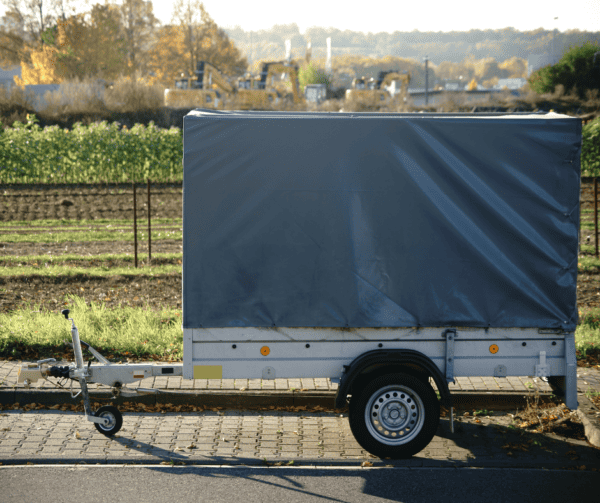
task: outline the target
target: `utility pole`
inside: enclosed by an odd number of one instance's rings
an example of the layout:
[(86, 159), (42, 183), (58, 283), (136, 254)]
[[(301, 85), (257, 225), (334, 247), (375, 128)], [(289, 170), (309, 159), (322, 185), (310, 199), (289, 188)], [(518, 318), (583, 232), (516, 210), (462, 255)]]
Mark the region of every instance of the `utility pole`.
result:
[(427, 107), (428, 103), (428, 55), (426, 55), (425, 58), (425, 104)]

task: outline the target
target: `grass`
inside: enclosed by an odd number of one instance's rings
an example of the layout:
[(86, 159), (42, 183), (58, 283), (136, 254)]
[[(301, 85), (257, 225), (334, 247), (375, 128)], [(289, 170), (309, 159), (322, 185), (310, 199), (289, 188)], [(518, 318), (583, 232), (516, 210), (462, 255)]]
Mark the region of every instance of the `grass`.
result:
[[(5, 243), (57, 243), (80, 242), (117, 241), (133, 241), (134, 238), (132, 229), (128, 231), (122, 230), (104, 230), (58, 231), (36, 234), (29, 234), (11, 233), (3, 234), (1, 240)], [(183, 233), (180, 227), (178, 230), (153, 230), (151, 234), (153, 241), (164, 239), (168, 239), (183, 240)], [(144, 240), (148, 238), (148, 231), (138, 230), (138, 240)]]
[[(33, 266), (36, 263), (50, 261), (51, 264), (56, 265), (63, 263), (84, 263), (88, 264), (96, 262), (103, 262), (112, 263), (119, 261), (134, 262), (134, 255), (123, 253), (121, 254), (103, 254), (83, 256), (77, 254), (51, 255), (30, 255), (8, 256), (0, 258), (0, 265), (18, 263), (22, 263), (26, 264), (30, 262)], [(182, 259), (182, 253), (153, 253), (153, 261), (164, 262), (175, 262)]]
[(120, 276), (145, 276), (164, 275), (176, 273), (181, 273), (181, 265), (166, 264), (166, 265), (151, 266), (151, 272), (148, 272), (148, 268), (136, 268), (132, 265), (116, 267), (110, 265), (95, 267), (78, 267), (71, 265), (48, 265), (47, 263), (41, 264), (30, 265), (11, 267), (5, 266), (0, 268), (0, 277), (12, 277), (16, 276), (23, 277), (39, 276), (50, 277), (69, 277), (76, 276), (97, 277)]
[(590, 308), (585, 310), (580, 310), (579, 315), (580, 319), (580, 323), (576, 330), (575, 339), (576, 350), (578, 351), (581, 358), (585, 358), (590, 351), (594, 353), (600, 350), (600, 308)]
[[(152, 357), (159, 357), (164, 360), (181, 359), (183, 352), (183, 336), (180, 310), (161, 306), (157, 308), (146, 307), (138, 308), (123, 306), (116, 309), (107, 309), (104, 304), (91, 302), (88, 306), (83, 299), (75, 296), (68, 299), (69, 309), (79, 331), (80, 338), (100, 351), (109, 358)], [(64, 340), (70, 340), (70, 324), (63, 317), (51, 312), (40, 311), (34, 305), (9, 314), (0, 314), (0, 357), (25, 357), (34, 350), (40, 357), (49, 356), (63, 356), (65, 349)]]
[[(83, 340), (107, 354), (110, 358), (121, 357), (145, 357), (182, 358), (182, 343), (181, 310), (160, 306), (131, 307), (122, 305), (113, 309), (107, 309), (103, 303), (92, 302), (88, 305), (81, 297), (73, 296), (66, 300)], [(36, 306), (29, 306), (8, 314), (0, 314), (0, 357), (26, 357), (30, 351), (36, 352), (40, 357), (57, 354), (64, 350), (63, 341), (69, 338), (69, 325), (55, 313), (42, 311)], [(581, 323), (575, 334), (576, 348), (580, 357), (585, 357), (587, 353), (600, 347), (600, 308), (589, 310), (581, 315)]]

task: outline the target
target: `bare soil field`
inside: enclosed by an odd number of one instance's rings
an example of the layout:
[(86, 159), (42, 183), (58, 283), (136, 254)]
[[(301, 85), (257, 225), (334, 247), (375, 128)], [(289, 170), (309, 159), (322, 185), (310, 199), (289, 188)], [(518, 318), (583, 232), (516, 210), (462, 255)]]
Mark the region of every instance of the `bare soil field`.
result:
[[(148, 272), (129, 276), (96, 277), (85, 274), (70, 277), (24, 276), (0, 277), (0, 312), (7, 312), (27, 306), (38, 309), (57, 310), (63, 308), (66, 295), (78, 295), (87, 301), (104, 302), (109, 308), (120, 305), (139, 306), (148, 304), (157, 308), (162, 306), (181, 307), (181, 274), (175, 274), (150, 276), (153, 266), (174, 262), (153, 258), (150, 264), (147, 257), (148, 242), (140, 240), (138, 244), (139, 272)], [(80, 187), (28, 186), (0, 188), (0, 222), (30, 221), (52, 219), (87, 220), (110, 219), (133, 219), (132, 186), (103, 185)], [(74, 253), (83, 257), (104, 254), (134, 253), (133, 243), (129, 241), (88, 241), (61, 243), (7, 243), (2, 241), (2, 232), (0, 232), (0, 256), (46, 255), (50, 257)], [(160, 185), (151, 187), (151, 218), (172, 218), (180, 228), (182, 214), (182, 191), (179, 185)], [(182, 240), (165, 239), (152, 242), (152, 253), (182, 253)], [(137, 217), (147, 219), (147, 188), (141, 185), (137, 189)], [(23, 233), (31, 235), (48, 231), (48, 227), (27, 229), (19, 226), (10, 229), (10, 233)], [(88, 262), (87, 266), (101, 265), (115, 267), (127, 265), (124, 261), (112, 260), (101, 263)], [(168, 227), (163, 224), (153, 224), (152, 229)], [(63, 230), (61, 226), (51, 230), (59, 234)], [(124, 226), (115, 227), (115, 232), (120, 231)], [(132, 232), (131, 225), (127, 232)]]
[[(54, 185), (35, 186), (22, 186), (0, 187), (0, 222), (41, 220), (46, 219), (74, 219), (78, 220), (109, 219), (133, 219), (132, 185), (92, 185), (79, 187)], [(171, 218), (182, 219), (182, 192), (181, 185), (156, 184), (151, 187), (151, 216), (155, 218)], [(147, 218), (147, 186), (140, 183), (137, 187), (137, 218)]]

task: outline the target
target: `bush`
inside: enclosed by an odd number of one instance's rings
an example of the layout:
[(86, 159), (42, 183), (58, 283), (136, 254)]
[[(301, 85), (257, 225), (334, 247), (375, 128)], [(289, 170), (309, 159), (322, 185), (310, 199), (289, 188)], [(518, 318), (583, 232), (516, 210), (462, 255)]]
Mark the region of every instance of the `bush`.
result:
[(581, 171), (583, 176), (600, 176), (600, 117), (584, 125), (582, 131)]
[(298, 76), (299, 83), (302, 93), (306, 85), (313, 84), (325, 84), (328, 89), (330, 86), (330, 77), (323, 70), (319, 70), (312, 62), (299, 69)]
[(147, 84), (141, 79), (121, 77), (111, 86), (105, 92), (104, 97), (106, 105), (110, 110), (122, 112), (128, 112), (144, 110), (155, 110), (163, 106), (164, 98), (164, 88), (158, 84), (150, 85)]
[(533, 73), (528, 80), (532, 89), (539, 94), (550, 93), (555, 93), (557, 86), (562, 85), (565, 93), (575, 93), (582, 99), (586, 96), (586, 92), (597, 88), (600, 81), (600, 54), (595, 58), (596, 53), (600, 52), (600, 46), (587, 41), (584, 45), (572, 48), (564, 54), (560, 61), (554, 65), (545, 67)]

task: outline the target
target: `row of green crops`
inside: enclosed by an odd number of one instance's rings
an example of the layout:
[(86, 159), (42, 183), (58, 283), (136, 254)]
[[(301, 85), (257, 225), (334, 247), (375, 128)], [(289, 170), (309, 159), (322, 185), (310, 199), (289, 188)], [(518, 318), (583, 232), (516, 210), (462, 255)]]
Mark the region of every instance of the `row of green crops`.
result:
[(582, 176), (600, 176), (600, 117), (599, 117), (582, 127), (582, 140), (581, 163)]
[(0, 183), (120, 183), (150, 179), (157, 182), (182, 181), (182, 132), (179, 128), (161, 129), (151, 123), (147, 126), (137, 124), (130, 129), (120, 127), (118, 123), (109, 124), (104, 122), (87, 126), (78, 123), (70, 130), (54, 126), (40, 127), (35, 116), (30, 115), (26, 124), (16, 122), (13, 127), (3, 130), (0, 126)]
[[(181, 130), (177, 128), (159, 129), (152, 123), (148, 126), (136, 124), (132, 129), (123, 128), (117, 123), (109, 124), (104, 122), (87, 126), (77, 124), (70, 130), (56, 126), (38, 127), (36, 116), (28, 116), (28, 122), (24, 124), (17, 122), (12, 127), (0, 132), (0, 183), (120, 183), (150, 179), (157, 182), (182, 181), (182, 159), (183, 143)], [(600, 176), (600, 117), (583, 126), (582, 137), (581, 170), (583, 176)]]

